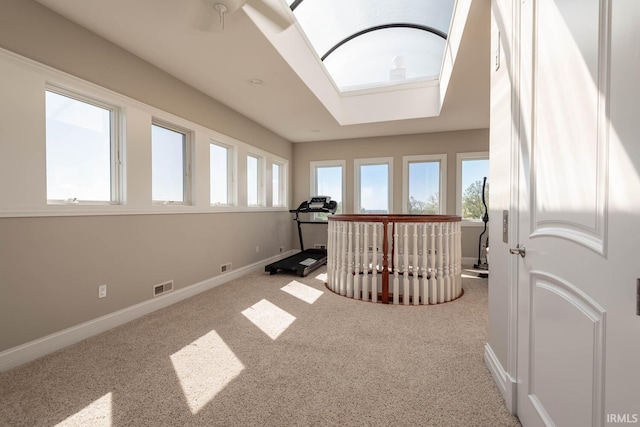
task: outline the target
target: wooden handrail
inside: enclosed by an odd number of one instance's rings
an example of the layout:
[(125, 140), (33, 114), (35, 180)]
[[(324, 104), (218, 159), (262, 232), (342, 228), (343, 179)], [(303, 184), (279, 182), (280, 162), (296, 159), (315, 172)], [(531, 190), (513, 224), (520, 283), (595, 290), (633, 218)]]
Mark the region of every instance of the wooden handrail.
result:
[(457, 222), (461, 221), (461, 216), (445, 215), (417, 214), (391, 214), (387, 215), (375, 214), (336, 214), (328, 217), (328, 221), (371, 222), (381, 222), (385, 223), (396, 222)]

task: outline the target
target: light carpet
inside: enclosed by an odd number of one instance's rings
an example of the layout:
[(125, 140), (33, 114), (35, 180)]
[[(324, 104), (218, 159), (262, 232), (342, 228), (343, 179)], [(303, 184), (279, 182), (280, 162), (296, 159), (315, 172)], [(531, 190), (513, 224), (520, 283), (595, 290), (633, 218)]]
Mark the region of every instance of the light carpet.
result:
[(253, 273), (0, 375), (0, 426), (438, 426), (519, 426), (518, 419), (509, 414), (482, 358), (487, 338), (487, 279), (463, 277), (464, 295), (456, 301), (434, 306), (407, 307), (366, 303), (339, 296), (326, 289), (319, 275), (324, 267), (305, 278), (282, 274)]

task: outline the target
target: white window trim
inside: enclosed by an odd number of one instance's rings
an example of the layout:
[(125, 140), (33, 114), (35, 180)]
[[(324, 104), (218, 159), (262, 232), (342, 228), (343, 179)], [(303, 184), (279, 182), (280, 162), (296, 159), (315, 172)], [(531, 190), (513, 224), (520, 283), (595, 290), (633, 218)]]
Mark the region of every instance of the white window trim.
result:
[(123, 180), (123, 141), (122, 108), (111, 103), (86, 95), (51, 84), (45, 84), (45, 92), (51, 92), (110, 111), (110, 201), (75, 200), (71, 202), (66, 200), (50, 199), (47, 198), (47, 205), (89, 206), (94, 205), (99, 206), (120, 205), (124, 203)]
[(279, 200), (274, 203), (273, 196), (274, 192), (272, 187), (272, 198), (271, 196), (272, 207), (279, 207), (281, 208), (286, 206), (287, 194), (286, 190), (288, 181), (287, 178), (288, 173), (287, 168), (287, 164), (286, 162), (273, 159), (271, 162), (272, 167), (271, 170), (272, 175), (271, 175), (273, 183), (273, 165), (277, 165), (279, 169), (278, 185), (279, 184), (278, 190), (280, 195)]
[[(259, 153), (268, 163), (272, 158), (287, 165), (289, 160), (214, 130), (77, 77), (14, 53), (0, 48), (0, 68), (8, 64), (8, 76), (29, 75), (13, 82), (17, 90), (27, 90), (27, 96), (21, 99), (20, 108), (27, 108), (41, 124), (25, 130), (21, 121), (6, 122), (0, 136), (22, 132), (26, 141), (18, 147), (11, 147), (4, 157), (0, 155), (0, 167), (23, 182), (21, 191), (10, 189), (8, 183), (0, 184), (4, 197), (0, 210), (0, 218), (98, 216), (123, 215), (149, 215), (252, 212), (286, 212), (288, 207), (249, 207), (239, 204), (242, 190), (239, 186), (241, 169), (237, 161), (247, 152)], [(46, 165), (45, 142), (44, 138), (45, 120), (44, 92), (47, 88), (63, 90), (94, 101), (99, 100), (108, 106), (117, 108), (118, 129), (113, 135), (119, 137), (119, 156), (118, 173), (112, 176), (120, 181), (111, 188), (119, 190), (119, 203), (99, 202), (103, 204), (73, 203), (49, 204), (46, 198), (46, 168), (33, 165)], [(192, 204), (154, 204), (151, 199), (151, 151), (150, 124), (154, 118), (192, 130), (192, 170), (190, 198)], [(236, 146), (235, 154), (234, 197), (237, 206), (211, 206), (209, 202), (208, 183), (210, 179), (209, 170), (208, 144), (210, 140)], [(35, 96), (32, 92), (35, 83), (42, 91), (42, 96)], [(22, 157), (23, 150), (29, 150), (29, 161)], [(10, 107), (10, 100), (0, 100), (4, 107)], [(133, 140), (136, 144), (127, 144), (127, 140)], [(291, 196), (287, 186), (287, 197)]]
[[(237, 148), (235, 144), (225, 143), (219, 141), (215, 139), (209, 139), (209, 150), (211, 145), (215, 145), (219, 147), (227, 149), (227, 204), (219, 203), (211, 203), (211, 189), (209, 189), (209, 205), (215, 207), (227, 207), (236, 206), (237, 202)], [(211, 181), (211, 170), (209, 170), (209, 184)], [(211, 152), (209, 152), (209, 165), (211, 157)]]
[(366, 165), (380, 165), (384, 164), (388, 165), (388, 206), (389, 214), (394, 214), (393, 197), (393, 157), (382, 157), (380, 158), (368, 158), (354, 159), (354, 213), (359, 214), (361, 210), (360, 201), (360, 179), (361, 181), (360, 172), (360, 167)]
[[(462, 216), (462, 162), (465, 160), (482, 160), (484, 159), (489, 160), (489, 151), (485, 151), (481, 152), (473, 152), (457, 153), (456, 158), (456, 215)], [(462, 226), (482, 227), (485, 224), (480, 220), (467, 220), (463, 219), (461, 223)]]
[[(321, 194), (317, 194), (317, 175), (316, 170), (320, 167), (341, 167), (341, 171), (342, 203), (342, 213), (345, 213), (346, 185), (346, 181), (345, 177), (346, 173), (346, 160), (325, 160), (321, 161), (310, 161), (310, 197), (312, 196), (323, 195)], [(313, 216), (313, 220), (326, 221), (324, 217), (319, 217), (314, 212)]]
[(439, 162), (439, 214), (446, 214), (447, 170), (447, 154), (435, 154), (431, 155), (421, 155), (403, 156), (403, 183), (402, 214), (408, 214), (409, 190), (409, 163), (418, 162)]
[[(246, 204), (248, 208), (262, 208), (266, 206), (265, 199), (266, 199), (265, 182), (266, 177), (265, 158), (262, 154), (257, 154), (253, 151), (249, 151), (246, 155), (246, 161), (250, 157), (257, 159), (257, 187), (257, 204), (253, 205), (249, 205), (248, 198), (248, 179), (247, 181), (247, 185), (246, 192), (247, 200)], [(246, 175), (248, 178), (248, 170)]]
[[(152, 204), (161, 206), (174, 205), (192, 205), (192, 196), (191, 191), (192, 187), (193, 165), (193, 151), (194, 131), (174, 124), (165, 120), (154, 117), (152, 119), (152, 125), (154, 125), (180, 133), (185, 136), (183, 148), (183, 201), (177, 201), (152, 200)], [(153, 150), (153, 141), (151, 141), (152, 147)]]

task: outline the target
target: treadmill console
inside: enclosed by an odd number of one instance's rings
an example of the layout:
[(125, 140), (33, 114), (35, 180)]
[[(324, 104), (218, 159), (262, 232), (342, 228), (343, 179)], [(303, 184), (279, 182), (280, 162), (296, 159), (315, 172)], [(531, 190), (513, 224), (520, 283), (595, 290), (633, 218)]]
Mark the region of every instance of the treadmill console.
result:
[(320, 209), (324, 207), (329, 204), (331, 199), (330, 196), (312, 196), (307, 202), (309, 209)]
[(295, 213), (320, 212), (333, 214), (337, 209), (337, 204), (335, 201), (331, 201), (331, 196), (313, 196), (308, 200), (301, 203), (299, 207), (295, 210), (290, 210), (290, 212)]

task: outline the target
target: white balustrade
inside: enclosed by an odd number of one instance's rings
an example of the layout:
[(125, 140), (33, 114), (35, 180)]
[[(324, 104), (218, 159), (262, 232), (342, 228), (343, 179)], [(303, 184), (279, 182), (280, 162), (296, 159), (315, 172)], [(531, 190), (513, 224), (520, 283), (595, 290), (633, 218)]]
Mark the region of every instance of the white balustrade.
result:
[(451, 301), (462, 295), (461, 278), (461, 225), (459, 217), (439, 215), (335, 215), (329, 218), (327, 273), (327, 287), (335, 293), (359, 300), (408, 305), (433, 304)]

